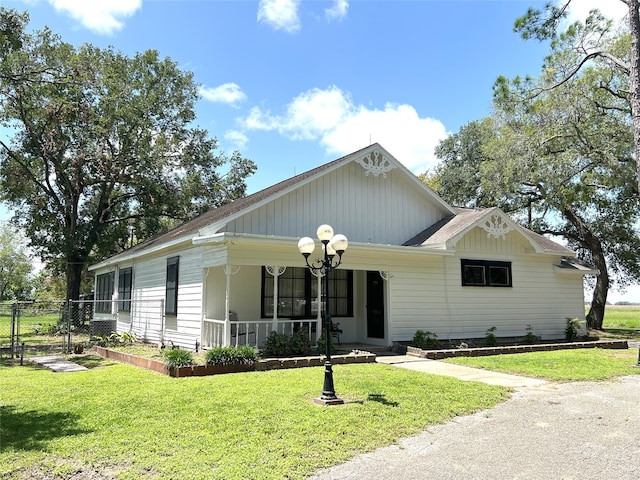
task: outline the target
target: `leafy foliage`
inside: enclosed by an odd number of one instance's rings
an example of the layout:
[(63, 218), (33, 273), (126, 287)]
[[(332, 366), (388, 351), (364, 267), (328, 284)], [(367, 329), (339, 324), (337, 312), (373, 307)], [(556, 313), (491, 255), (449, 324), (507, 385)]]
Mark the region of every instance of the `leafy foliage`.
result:
[(25, 247), (23, 240), (17, 231), (13, 229), (6, 223), (0, 222), (0, 301), (13, 300), (27, 300), (34, 290), (34, 284), (32, 274), (33, 266), (33, 262)]
[[(280, 334), (274, 331), (270, 332), (265, 341), (263, 349), (263, 357), (277, 357), (300, 356), (309, 355), (311, 351), (310, 339), (306, 331), (300, 330), (292, 335)], [(320, 339), (318, 343), (318, 351), (324, 351), (324, 343), (321, 350)]]
[(193, 126), (198, 89), (191, 72), (181, 71), (176, 63), (150, 50), (129, 57), (111, 48), (101, 49), (87, 44), (77, 47), (64, 42), (47, 28), (31, 34), (26, 32), (28, 16), (0, 7), (0, 52), (0, 122), (11, 127), (13, 135), (9, 142), (0, 141), (0, 199), (16, 210), (15, 220), (23, 229), (37, 253), (59, 271), (67, 273), (67, 297), (78, 298), (82, 269), (90, 259), (109, 256), (173, 225), (244, 195), (246, 189), (245, 178), (256, 170), (255, 164), (235, 151), (230, 157), (217, 151), (217, 139), (209, 137), (206, 131)]
[(412, 345), (418, 348), (423, 349), (433, 349), (439, 347), (439, 342), (437, 338), (437, 335), (429, 331), (425, 331), (420, 329), (414, 334), (412, 341)]
[[(555, 38), (538, 78), (499, 78), (494, 85), (494, 111), (491, 117), (472, 122), (441, 143), (436, 152), (442, 163), (434, 172), (442, 188), (438, 192), (448, 201), (469, 207), (498, 206), (538, 233), (564, 237), (570, 247), (599, 271), (587, 320), (591, 328), (601, 328), (608, 289), (613, 281), (621, 285), (640, 280), (640, 202), (634, 180), (636, 168), (629, 88), (629, 75), (622, 69), (610, 69), (611, 57), (625, 58), (630, 49), (629, 34), (612, 31), (607, 21), (594, 13), (584, 25), (576, 24)], [(598, 48), (610, 54), (593, 57), (577, 71), (573, 71), (583, 56), (576, 45), (586, 40), (598, 42)]]
[(487, 329), (484, 340), (484, 345), (489, 347), (496, 346), (497, 344), (497, 339), (495, 333), (496, 329), (498, 328), (494, 326)]
[(162, 354), (165, 364), (169, 368), (176, 368), (178, 367), (194, 365), (195, 361), (194, 357), (192, 352), (178, 348), (172, 348), (168, 349), (164, 349)]
[(565, 332), (565, 339), (568, 341), (574, 341), (578, 336), (579, 320), (576, 318), (567, 318)]
[(252, 346), (241, 346), (237, 347), (217, 347), (207, 351), (205, 355), (205, 360), (206, 364), (215, 365), (250, 365), (255, 363), (258, 357), (258, 353)]

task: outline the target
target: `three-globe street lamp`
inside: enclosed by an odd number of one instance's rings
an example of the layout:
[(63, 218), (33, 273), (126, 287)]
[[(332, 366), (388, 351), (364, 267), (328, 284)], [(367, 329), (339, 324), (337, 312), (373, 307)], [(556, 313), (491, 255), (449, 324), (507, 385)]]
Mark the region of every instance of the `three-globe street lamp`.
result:
[[(304, 237), (299, 240), (298, 247), (300, 253), (304, 256), (307, 267), (313, 272), (324, 276), (324, 300), (325, 358), (324, 384), (321, 396), (317, 402), (328, 405), (342, 404), (345, 402), (336, 396), (334, 387), (331, 354), (331, 320), (329, 302), (329, 272), (339, 266), (342, 261), (342, 256), (348, 245), (347, 237), (341, 234), (334, 235), (333, 227), (325, 224), (317, 228), (317, 237), (321, 241), (324, 252), (324, 258), (318, 259), (310, 263), (309, 257), (315, 248), (315, 241), (309, 237)], [(334, 259), (337, 253), (338, 259)]]

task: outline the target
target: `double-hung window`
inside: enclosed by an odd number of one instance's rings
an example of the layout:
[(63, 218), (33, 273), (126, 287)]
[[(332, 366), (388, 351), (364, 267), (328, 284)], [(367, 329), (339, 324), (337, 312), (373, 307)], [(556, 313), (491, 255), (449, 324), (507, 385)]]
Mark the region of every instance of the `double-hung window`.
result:
[(178, 291), (179, 256), (167, 258), (166, 273), (166, 285), (165, 308), (165, 314), (173, 316), (177, 315)]
[(461, 268), (462, 286), (479, 286), (483, 287), (487, 286), (496, 287), (512, 287), (512, 273), (511, 262), (463, 259), (461, 261)]

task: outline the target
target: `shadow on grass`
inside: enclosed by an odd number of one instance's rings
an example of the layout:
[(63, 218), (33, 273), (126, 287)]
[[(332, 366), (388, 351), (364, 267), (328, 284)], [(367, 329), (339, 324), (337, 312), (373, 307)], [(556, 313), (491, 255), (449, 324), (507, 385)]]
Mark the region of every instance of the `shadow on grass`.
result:
[(374, 393), (370, 393), (367, 398), (368, 401), (371, 401), (380, 403), (386, 406), (396, 407), (400, 404), (399, 403), (394, 401), (390, 401), (386, 399), (384, 394)]
[(104, 367), (116, 364), (117, 362), (107, 359), (97, 355), (76, 355), (69, 357), (69, 360), (82, 366), (86, 368), (91, 369), (99, 367)]
[(620, 328), (608, 327), (600, 331), (596, 331), (598, 336), (602, 339), (603, 338), (615, 338), (625, 340), (636, 340), (640, 341), (640, 330), (636, 329), (628, 328)]
[(2, 420), (0, 427), (0, 436), (3, 440), (0, 444), (0, 452), (7, 450), (31, 450), (38, 451), (46, 449), (46, 443), (55, 438), (64, 437), (90, 433), (90, 430), (83, 430), (77, 426), (79, 416), (68, 412), (19, 411), (13, 406), (0, 406), (0, 416)]

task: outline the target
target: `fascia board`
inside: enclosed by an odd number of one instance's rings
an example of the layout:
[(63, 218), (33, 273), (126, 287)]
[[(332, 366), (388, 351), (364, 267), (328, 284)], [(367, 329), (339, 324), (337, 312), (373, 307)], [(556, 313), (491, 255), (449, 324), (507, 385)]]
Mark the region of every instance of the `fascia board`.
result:
[(188, 235), (150, 248), (141, 250), (130, 254), (122, 254), (111, 258), (93, 265), (88, 268), (89, 271), (97, 270), (106, 267), (131, 261), (143, 256), (147, 256), (176, 246), (182, 243), (186, 243), (192, 241), (192, 235)]
[[(251, 243), (288, 244), (297, 245), (298, 238), (278, 236), (267, 236), (255, 234), (233, 233), (227, 232), (206, 236), (193, 238), (191, 242), (195, 245), (220, 244), (232, 241)], [(380, 244), (374, 244), (355, 242), (350, 242), (347, 251), (354, 249), (361, 251), (368, 251), (374, 253), (408, 253), (426, 255), (448, 256), (454, 253), (440, 248), (413, 247), (407, 246)]]

